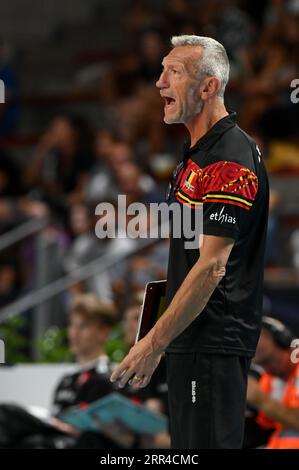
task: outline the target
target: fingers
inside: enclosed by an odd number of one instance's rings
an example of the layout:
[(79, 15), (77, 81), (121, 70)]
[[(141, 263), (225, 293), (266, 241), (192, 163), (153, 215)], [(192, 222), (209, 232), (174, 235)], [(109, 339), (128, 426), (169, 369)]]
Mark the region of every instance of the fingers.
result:
[(224, 266), (223, 266), (218, 262), (216, 266), (213, 269), (213, 276), (219, 279), (220, 279), (225, 276), (226, 270)]
[(118, 380), (125, 372), (128, 368), (128, 366), (124, 360), (116, 367), (116, 368), (113, 372), (110, 377), (110, 380), (112, 383)]
[(122, 376), (120, 379), (118, 384), (119, 388), (123, 388), (127, 383), (134, 374), (135, 376), (135, 371), (132, 369), (128, 369)]
[(129, 385), (136, 389), (146, 387), (150, 381), (151, 377), (150, 375), (146, 375), (144, 374), (141, 376), (137, 374), (135, 374), (133, 378), (129, 381)]
[(149, 384), (150, 380), (151, 377), (147, 376), (144, 376), (144, 377), (141, 382), (138, 383), (138, 388), (144, 388)]
[(156, 368), (161, 357), (161, 353), (158, 358), (154, 357), (147, 357), (145, 353), (140, 355), (140, 345), (137, 351), (138, 354), (134, 354), (133, 347), (130, 352), (123, 360), (115, 369), (112, 373), (109, 380), (113, 383), (117, 381), (120, 388), (124, 387), (128, 383), (133, 386), (138, 386), (138, 388), (142, 388), (148, 385), (155, 367)]
[[(136, 372), (131, 366), (130, 368), (124, 360), (114, 371), (111, 375), (110, 380), (110, 381), (114, 383), (114, 382), (118, 381), (118, 387), (122, 389), (133, 375), (135, 376)], [(143, 374), (138, 375), (140, 376), (136, 375), (141, 379)]]
[(145, 376), (141, 375), (138, 374), (136, 372), (131, 380), (129, 380), (129, 385), (133, 385), (133, 386), (137, 384), (139, 384), (143, 381), (144, 377)]
[(133, 387), (137, 389), (141, 388), (145, 388), (149, 383), (151, 379), (151, 375), (143, 375), (142, 379), (140, 380), (133, 380), (128, 383), (133, 386)]
[(110, 378), (111, 382), (115, 382), (118, 381), (118, 387), (123, 389), (127, 383), (132, 386), (136, 388), (143, 388), (149, 384), (150, 378), (148, 375), (144, 375), (144, 373), (138, 373), (133, 369), (120, 365), (113, 373)]
[(226, 272), (225, 269), (226, 268), (222, 268), (217, 271), (216, 270), (216, 275), (219, 279), (220, 278), (224, 277)]

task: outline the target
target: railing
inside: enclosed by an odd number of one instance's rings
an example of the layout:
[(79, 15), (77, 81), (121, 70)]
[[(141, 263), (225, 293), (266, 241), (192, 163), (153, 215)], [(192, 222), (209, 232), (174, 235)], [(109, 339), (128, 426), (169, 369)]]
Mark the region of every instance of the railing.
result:
[(12, 317), (20, 314), (30, 309), (35, 307), (44, 302), (65, 291), (79, 281), (85, 280), (95, 275), (100, 274), (111, 268), (117, 264), (134, 255), (145, 248), (157, 243), (160, 240), (154, 240), (150, 239), (142, 243), (138, 248), (130, 249), (127, 252), (117, 256), (113, 254), (104, 255), (89, 263), (73, 271), (69, 274), (45, 286), (31, 292), (27, 294), (20, 299), (13, 302), (7, 306), (1, 309), (0, 316), (0, 324)]
[(39, 219), (35, 218), (23, 223), (17, 227), (11, 230), (0, 236), (0, 251), (2, 251), (24, 239), (34, 235), (41, 231), (43, 229), (47, 227), (48, 223), (48, 218), (41, 218)]
[[(161, 240), (149, 238), (140, 240), (139, 245), (132, 248), (121, 254), (110, 254), (104, 255), (85, 265), (76, 269), (69, 274), (62, 277), (25, 295), (20, 299), (13, 302), (0, 310), (0, 323), (1, 323), (14, 316), (18, 315), (43, 303), (49, 300), (55, 296), (65, 291), (79, 281), (85, 280), (91, 277), (102, 273), (130, 257), (133, 256), (146, 248), (152, 246)], [(161, 224), (160, 229), (163, 234), (169, 225), (168, 221)]]
[[(133, 256), (148, 247), (152, 246), (160, 241), (160, 239), (140, 239), (138, 245), (128, 249), (120, 254), (114, 253), (104, 255), (85, 265), (76, 269), (70, 273), (49, 283), (48, 269), (49, 263), (49, 252), (51, 260), (53, 258), (48, 250), (53, 248), (47, 238), (42, 235), (37, 235), (35, 244), (37, 253), (36, 268), (36, 273), (37, 285), (40, 286), (4, 307), (0, 311), (0, 324), (15, 316), (33, 310), (32, 325), (32, 331), (31, 336), (35, 345), (37, 339), (41, 338), (53, 322), (53, 314), (56, 310), (55, 297), (68, 289), (77, 282), (86, 280), (92, 277), (103, 273), (123, 261)], [(10, 243), (8, 243), (8, 234), (5, 235), (3, 246), (7, 247), (11, 244), (24, 238), (30, 234), (36, 233), (45, 225), (31, 224), (24, 224), (23, 229), (16, 230), (11, 232), (12, 238)], [(38, 360), (38, 353), (34, 347), (33, 354), (35, 359)], [(169, 224), (164, 222), (160, 228), (165, 232), (165, 228)], [(57, 253), (54, 246), (54, 262), (57, 258)]]

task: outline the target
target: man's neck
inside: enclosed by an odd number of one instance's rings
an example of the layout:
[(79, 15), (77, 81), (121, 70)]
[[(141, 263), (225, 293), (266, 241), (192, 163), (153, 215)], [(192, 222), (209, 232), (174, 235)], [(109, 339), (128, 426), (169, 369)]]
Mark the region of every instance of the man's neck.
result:
[(191, 142), (191, 147), (202, 137), (208, 132), (210, 128), (214, 126), (218, 121), (229, 114), (226, 109), (222, 102), (218, 102), (213, 104), (213, 106), (205, 104), (201, 112), (192, 119), (192, 120), (185, 124), (190, 134)]

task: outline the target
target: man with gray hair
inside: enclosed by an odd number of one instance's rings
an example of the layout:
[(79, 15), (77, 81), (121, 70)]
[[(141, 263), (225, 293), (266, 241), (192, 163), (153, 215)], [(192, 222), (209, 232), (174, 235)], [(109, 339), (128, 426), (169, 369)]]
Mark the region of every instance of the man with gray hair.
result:
[(229, 76), (229, 62), (224, 47), (212, 38), (184, 35), (172, 38), (172, 49), (162, 62), (163, 70), (156, 84), (164, 101), (164, 121), (169, 124), (183, 123), (189, 131), (190, 139), (185, 146), (183, 159), (174, 173), (168, 197), (170, 203), (176, 202), (182, 207), (187, 204), (193, 214), (201, 208), (203, 215), (203, 233), (198, 233), (198, 249), (186, 249), (186, 239), (171, 237), (166, 291), (167, 309), (146, 336), (132, 347), (129, 353), (111, 376), (112, 381), (118, 380), (121, 388), (128, 380), (140, 387), (146, 387), (164, 352), (166, 357), (170, 420), (171, 442), (172, 448), (193, 449), (216, 448), (242, 448), (248, 370), (260, 335), (263, 280), (263, 262), (268, 210), (268, 181), (259, 149), (255, 143), (236, 123), (236, 113), (227, 111), (224, 104), (224, 92)]

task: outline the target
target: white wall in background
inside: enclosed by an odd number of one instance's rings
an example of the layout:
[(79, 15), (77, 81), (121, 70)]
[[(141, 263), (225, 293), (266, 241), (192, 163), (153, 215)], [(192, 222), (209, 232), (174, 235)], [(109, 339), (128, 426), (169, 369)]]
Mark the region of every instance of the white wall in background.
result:
[(70, 364), (50, 364), (40, 365), (25, 364), (10, 367), (6, 366), (0, 366), (0, 403), (8, 402), (26, 406), (30, 405), (34, 406), (49, 407), (51, 403), (52, 396), (56, 385), (63, 375), (71, 371), (74, 365)]

